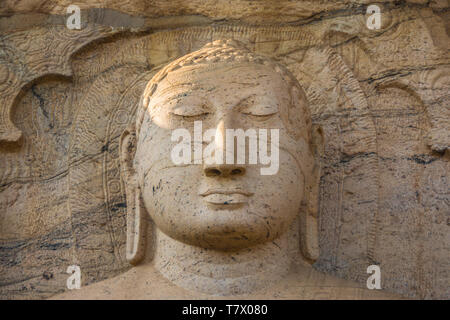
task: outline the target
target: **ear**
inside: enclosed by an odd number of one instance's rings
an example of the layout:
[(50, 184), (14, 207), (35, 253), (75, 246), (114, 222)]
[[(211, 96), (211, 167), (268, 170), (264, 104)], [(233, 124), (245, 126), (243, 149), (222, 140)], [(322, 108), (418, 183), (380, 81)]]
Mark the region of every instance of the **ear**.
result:
[(133, 163), (136, 150), (136, 135), (134, 126), (122, 132), (120, 140), (120, 155), (121, 175), (125, 185), (127, 209), (127, 229), (126, 252), (126, 258), (131, 264), (135, 265), (139, 263), (144, 256), (146, 240), (146, 228), (145, 209), (142, 204), (141, 194), (135, 169)]
[(318, 220), (319, 198), (321, 167), (321, 158), (323, 154), (324, 140), (323, 132), (319, 125), (313, 125), (312, 130), (312, 144), (311, 148), (314, 158), (314, 164), (311, 175), (305, 182), (305, 204), (303, 208), (305, 212), (301, 215), (301, 219), (300, 223), (301, 227), (302, 244), (301, 245), (304, 257), (312, 263), (316, 261), (319, 257), (319, 233)]

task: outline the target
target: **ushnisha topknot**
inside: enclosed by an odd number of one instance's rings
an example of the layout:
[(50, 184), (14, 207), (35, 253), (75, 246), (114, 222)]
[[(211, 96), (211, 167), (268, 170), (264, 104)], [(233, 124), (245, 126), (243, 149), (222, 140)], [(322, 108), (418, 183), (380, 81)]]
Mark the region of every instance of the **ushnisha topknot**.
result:
[[(145, 88), (141, 101), (136, 120), (136, 137), (138, 137), (140, 132), (141, 127), (152, 96), (155, 92), (160, 82), (171, 72), (182, 68), (191, 66), (208, 67), (214, 67), (214, 64), (226, 63), (232, 65), (249, 63), (266, 66), (272, 69), (278, 73), (291, 89), (291, 105), (287, 107), (289, 116), (284, 117), (283, 121), (289, 134), (296, 140), (303, 136), (306, 142), (311, 142), (311, 118), (307, 103), (306, 95), (295, 77), (285, 67), (274, 61), (266, 57), (254, 53), (247, 49), (241, 42), (231, 39), (224, 40), (217, 40), (207, 44), (198, 50), (183, 56), (177, 59), (165, 66), (154, 75)], [(298, 119), (299, 115), (304, 115), (302, 119)], [(298, 127), (300, 121), (302, 127)], [(302, 110), (298, 110), (299, 106)]]

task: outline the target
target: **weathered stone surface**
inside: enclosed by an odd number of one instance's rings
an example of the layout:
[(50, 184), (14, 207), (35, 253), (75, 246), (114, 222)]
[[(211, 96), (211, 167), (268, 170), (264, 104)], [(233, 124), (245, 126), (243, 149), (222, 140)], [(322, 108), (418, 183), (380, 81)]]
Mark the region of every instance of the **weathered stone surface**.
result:
[(0, 146), (0, 294), (2, 298), (47, 297), (65, 290), (67, 265), (80, 264), (83, 274), (83, 286), (118, 274), (129, 268), (125, 258), (126, 226), (126, 201), (124, 185), (119, 173), (119, 136), (131, 122), (145, 85), (160, 67), (217, 39), (237, 39), (254, 52), (270, 57), (285, 66), (292, 72), (306, 92), (313, 122), (322, 126), (325, 137), (320, 188), (319, 233), (320, 256), (314, 266), (320, 271), (365, 284), (367, 265), (378, 264), (382, 271), (382, 287), (388, 291), (417, 298), (448, 298), (450, 254), (450, 199), (448, 183), (449, 163), (449, 103), (448, 4), (443, 1), (412, 1), (400, 4), (388, 1), (382, 7), (382, 30), (368, 30), (365, 25), (367, 1), (270, 1), (265, 5), (251, 1), (188, 2), (182, 1), (110, 1), (105, 6), (99, 1), (80, 3), (87, 21), (81, 32), (64, 28), (65, 10), (69, 2), (55, 1), (3, 1), (0, 8)]

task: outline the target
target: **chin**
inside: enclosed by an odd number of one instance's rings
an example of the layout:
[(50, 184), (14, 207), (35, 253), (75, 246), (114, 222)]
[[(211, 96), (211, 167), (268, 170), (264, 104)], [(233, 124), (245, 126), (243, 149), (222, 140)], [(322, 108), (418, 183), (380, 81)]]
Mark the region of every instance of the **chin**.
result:
[(267, 242), (261, 239), (249, 239), (246, 235), (240, 234), (232, 234), (234, 235), (216, 233), (218, 234), (214, 234), (202, 235), (203, 239), (199, 239), (189, 238), (180, 239), (178, 240), (186, 244), (212, 250), (223, 251), (236, 251), (252, 247)]
[(172, 228), (168, 230), (161, 229), (166, 235), (176, 240), (186, 244), (203, 248), (224, 251), (233, 251), (247, 248), (266, 243), (274, 240), (285, 231), (283, 225), (287, 224), (279, 223), (275, 228), (273, 225), (269, 226), (264, 218), (259, 218), (258, 223), (250, 218), (247, 210), (232, 210), (234, 211), (223, 210), (219, 224), (217, 220), (218, 211), (212, 212), (216, 217), (208, 215), (210, 219), (204, 219), (198, 224), (194, 223), (195, 217), (189, 219), (193, 223), (188, 227), (184, 226), (176, 229), (184, 228), (185, 232), (178, 233), (174, 233)]

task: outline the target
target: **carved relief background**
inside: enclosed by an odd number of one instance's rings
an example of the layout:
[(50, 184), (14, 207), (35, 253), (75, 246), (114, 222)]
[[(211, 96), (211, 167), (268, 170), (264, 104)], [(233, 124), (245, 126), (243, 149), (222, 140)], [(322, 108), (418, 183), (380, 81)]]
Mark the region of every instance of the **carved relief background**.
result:
[(383, 2), (383, 27), (379, 30), (367, 30), (365, 10), (368, 1), (269, 1), (264, 5), (249, 1), (204, 1), (110, 1), (107, 6), (98, 1), (79, 2), (84, 23), (80, 31), (65, 28), (65, 8), (71, 3), (63, 0), (3, 2), (0, 6), (0, 298), (43, 298), (66, 290), (67, 266), (75, 264), (82, 268), (82, 286), (111, 277), (129, 268), (125, 258), (126, 206), (123, 182), (119, 174), (118, 143), (121, 133), (132, 121), (146, 83), (161, 66), (214, 40), (232, 38), (243, 42), (249, 49), (272, 58), (283, 64), (297, 77), (307, 94), (314, 123), (321, 125), (325, 134), (325, 151), (321, 160), (322, 172), (320, 190), (320, 258), (315, 264), (316, 269), (347, 279), (365, 283), (367, 265), (376, 264), (382, 268), (382, 289), (415, 298), (450, 298), (450, 225), (449, 152), (450, 136), (448, 6), (446, 1)]

